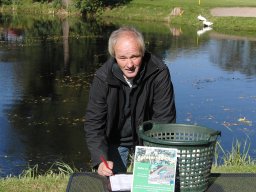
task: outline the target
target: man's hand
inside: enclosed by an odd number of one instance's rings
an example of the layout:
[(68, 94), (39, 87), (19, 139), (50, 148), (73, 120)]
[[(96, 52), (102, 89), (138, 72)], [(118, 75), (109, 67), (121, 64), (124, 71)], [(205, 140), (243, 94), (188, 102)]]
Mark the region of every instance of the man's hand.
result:
[(108, 166), (108, 168), (103, 162), (99, 164), (98, 169), (97, 171), (99, 175), (105, 176), (109, 176), (113, 175), (113, 170), (112, 172), (113, 166), (113, 162), (111, 161), (106, 161), (106, 162)]

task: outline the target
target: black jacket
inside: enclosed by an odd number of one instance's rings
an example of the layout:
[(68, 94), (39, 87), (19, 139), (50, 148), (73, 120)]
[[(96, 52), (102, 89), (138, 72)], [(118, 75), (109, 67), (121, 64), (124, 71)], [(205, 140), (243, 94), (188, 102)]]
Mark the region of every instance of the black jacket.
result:
[[(92, 160), (92, 165), (95, 166), (100, 163), (100, 155), (107, 157), (108, 143), (117, 144), (120, 142), (120, 134), (124, 121), (124, 114), (125, 94), (124, 87), (126, 83), (120, 76), (121, 71), (117, 65), (114, 58), (110, 58), (104, 65), (97, 70), (91, 86), (85, 120), (85, 127), (87, 146), (90, 151)], [(142, 122), (150, 120), (158, 122), (171, 123), (175, 123), (176, 119), (176, 112), (174, 98), (174, 93), (169, 71), (167, 66), (160, 60), (150, 53), (146, 52), (143, 58), (143, 62), (140, 72), (134, 80), (134, 85), (130, 94), (131, 125), (132, 127), (133, 145), (136, 145), (138, 141), (137, 129)]]

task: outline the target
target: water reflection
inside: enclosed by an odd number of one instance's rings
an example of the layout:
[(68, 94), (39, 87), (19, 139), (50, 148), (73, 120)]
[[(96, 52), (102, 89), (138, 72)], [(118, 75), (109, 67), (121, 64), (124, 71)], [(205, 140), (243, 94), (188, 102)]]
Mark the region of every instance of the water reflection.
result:
[(197, 31), (197, 35), (200, 36), (206, 33), (207, 32), (211, 31), (213, 29), (210, 27), (203, 27), (203, 28)]
[(13, 104), (17, 103), (21, 100), (22, 96), (22, 88), (20, 80), (20, 75), (18, 70), (19, 66), (9, 63), (11, 62), (6, 62), (0, 61), (0, 82), (2, 82), (0, 85), (0, 125), (0, 139), (1, 143), (0, 148), (0, 173), (7, 173), (15, 169), (16, 174), (23, 169), (19, 166), (27, 163), (19, 156), (25, 151), (25, 147), (22, 141), (22, 136), (17, 133), (10, 124), (8, 120), (8, 116), (5, 115), (5, 109)]
[(22, 42), (23, 40), (23, 30), (18, 28), (4, 28), (3, 30), (2, 28), (1, 35), (1, 41), (10, 42), (16, 43), (18, 42)]
[(182, 31), (181, 28), (172, 27), (171, 26), (170, 31), (172, 35), (172, 36), (177, 37), (181, 36), (182, 35)]
[(221, 36), (216, 35), (218, 34), (213, 34), (212, 39), (215, 39), (215, 44), (211, 49), (211, 58), (210, 58), (213, 63), (219, 66), (223, 69), (229, 71), (238, 71), (246, 75), (251, 76), (255, 76), (256, 72), (256, 56), (255, 58), (256, 50), (256, 39), (252, 40), (242, 39), (238, 37), (237, 38), (233, 40), (224, 38)]
[[(88, 89), (94, 72), (107, 58), (107, 41), (110, 33), (120, 25), (125, 24), (112, 22), (102, 23), (88, 20), (47, 18), (6, 17), (0, 16), (1, 36), (0, 53), (1, 57), (0, 68), (0, 122), (1, 126), (0, 169), (0, 175), (18, 174), (22, 168), (26, 167), (28, 163), (32, 165), (37, 163), (41, 167), (49, 167), (55, 160), (62, 160), (83, 169), (89, 169), (89, 157), (84, 139), (83, 124), (88, 95)], [(142, 31), (145, 37), (147, 49), (165, 60), (171, 71), (175, 89), (179, 123), (195, 123), (223, 131), (222, 141), (225, 147), (230, 146), (232, 141), (233, 137), (241, 137), (245, 134), (254, 135), (256, 94), (255, 89), (256, 74), (255, 67), (255, 42), (250, 40), (231, 40), (217, 38), (215, 34), (210, 31), (201, 35), (198, 41), (197, 30), (189, 26), (173, 27), (161, 23), (130, 23)], [(6, 36), (6, 29), (19, 29), (17, 46), (13, 46), (8, 38), (1, 38)], [(251, 121), (250, 125), (238, 120), (244, 118)]]

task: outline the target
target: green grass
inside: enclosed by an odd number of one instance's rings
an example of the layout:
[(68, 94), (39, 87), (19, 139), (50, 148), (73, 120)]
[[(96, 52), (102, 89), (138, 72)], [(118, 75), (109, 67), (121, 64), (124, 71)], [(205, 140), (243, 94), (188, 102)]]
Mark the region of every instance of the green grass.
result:
[(249, 154), (250, 146), (251, 146), (250, 143), (249, 136), (246, 140), (242, 141), (236, 140), (232, 142), (231, 151), (225, 151), (219, 142), (217, 142), (215, 149), (215, 166), (218, 166), (217, 162), (219, 161), (219, 155), (222, 154), (221, 163), (222, 161), (221, 166), (227, 167), (232, 166), (238, 166), (256, 165), (256, 162), (254, 158), (253, 160)]
[(256, 165), (249, 165), (233, 166), (227, 166), (221, 165), (223, 166), (213, 166), (211, 170), (212, 173), (256, 173)]
[[(23, 177), (25, 176), (17, 177), (13, 177), (2, 179), (0, 179), (0, 192), (9, 192), (13, 191), (18, 192), (65, 192), (68, 182), (70, 174), (51, 174), (47, 173), (49, 174), (40, 175), (36, 177)], [(256, 173), (256, 166), (250, 165), (252, 166), (249, 165), (245, 166), (224, 166), (212, 167), (212, 173)]]
[(2, 179), (0, 179), (0, 192), (51, 192), (64, 192), (66, 189), (69, 177), (68, 175), (62, 175), (56, 174), (54, 175), (45, 175), (39, 176), (35, 178), (22, 177), (18, 178), (19, 177), (13, 177)]
[[(33, 167), (28, 167), (22, 174), (17, 177), (9, 177), (0, 179), (0, 192), (7, 192), (11, 191), (20, 192), (35, 192), (33, 191), (42, 192), (64, 192), (66, 189), (70, 175), (75, 172), (80, 172), (75, 168), (73, 168), (66, 164), (62, 162), (56, 162), (44, 173), (39, 173), (37, 164)], [(220, 143), (217, 143), (215, 157), (215, 161), (218, 161), (219, 153), (222, 153), (222, 159), (224, 163), (219, 165), (217, 164), (213, 165), (211, 172), (214, 173), (256, 173), (256, 165), (254, 159), (253, 161), (248, 152), (250, 148), (250, 143), (248, 139), (243, 142), (237, 140), (232, 143), (232, 149), (230, 152), (223, 149)], [(128, 168), (128, 172), (132, 172), (132, 165)], [(132, 163), (134, 157), (131, 155), (129, 159)]]
[[(127, 20), (150, 21), (166, 22), (169, 21), (169, 24), (174, 26), (189, 25), (196, 26), (200, 27), (201, 23), (197, 21), (197, 16), (200, 14), (204, 16), (214, 23), (214, 30), (227, 33), (237, 31), (244, 31), (253, 33), (256, 29), (256, 19), (254, 18), (223, 17), (213, 17), (210, 13), (210, 8), (221, 7), (256, 7), (256, 1), (252, 0), (217, 0), (213, 1), (205, 0), (201, 0), (200, 6), (197, 0), (134, 0), (127, 4), (119, 7), (109, 8), (104, 11), (101, 16), (102, 19), (111, 18), (114, 20), (115, 18)], [(176, 7), (181, 7), (184, 11), (182, 15), (174, 17), (170, 17), (171, 11)]]
[[(225, 151), (219, 142), (217, 142), (215, 149), (216, 150), (215, 155), (215, 163), (212, 168), (211, 171), (214, 173), (256, 173), (256, 162), (254, 158), (253, 160), (249, 154), (250, 147), (250, 143), (249, 136), (246, 140), (242, 141), (237, 140), (233, 141), (231, 148), (231, 151)], [(222, 156), (220, 160), (223, 163), (219, 164), (217, 163), (219, 160), (219, 155), (223, 155)]]
[(18, 192), (59, 192), (65, 191), (68, 183), (69, 178), (71, 174), (79, 171), (75, 168), (72, 168), (68, 165), (62, 162), (55, 162), (49, 169), (49, 170), (44, 173), (39, 173), (38, 168), (38, 164), (33, 167), (29, 167), (20, 174), (19, 176), (15, 177), (11, 177), (11, 176), (4, 178), (0, 179), (0, 192), (9, 192), (13, 191)]
[[(232, 17), (215, 17), (210, 14), (210, 9), (218, 7), (256, 7), (256, 0), (216, 0), (212, 1), (206, 0), (200, 0), (200, 5), (198, 0), (133, 0), (123, 6), (110, 7), (104, 8), (101, 14), (97, 14), (97, 18), (105, 21), (115, 23), (126, 23), (130, 21), (157, 22), (164, 22), (173, 27), (180, 27), (184, 25), (201, 28), (202, 24), (197, 19), (199, 13), (214, 23), (213, 27), (216, 32), (227, 34), (238, 35), (255, 36), (256, 26), (256, 18)], [(52, 4), (54, 3), (45, 4), (36, 3), (30, 4), (28, 3), (21, 6), (14, 5), (14, 6), (5, 6), (1, 7), (0, 11), (7, 11), (11, 12), (16, 11), (22, 13), (37, 14), (46, 14), (54, 16), (59, 14), (61, 17), (68, 13), (68, 15), (78, 15), (77, 10), (73, 7), (65, 12), (63, 9), (59, 10), (59, 6)], [(175, 7), (179, 7), (184, 11), (182, 15), (174, 17), (169, 15)]]

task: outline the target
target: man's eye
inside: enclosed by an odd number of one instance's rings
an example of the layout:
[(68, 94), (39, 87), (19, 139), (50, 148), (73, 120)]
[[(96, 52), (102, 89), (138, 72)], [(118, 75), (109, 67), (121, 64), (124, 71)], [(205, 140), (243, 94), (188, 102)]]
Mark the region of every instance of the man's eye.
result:
[(130, 59), (135, 60), (140, 58), (140, 56), (134, 56)]

